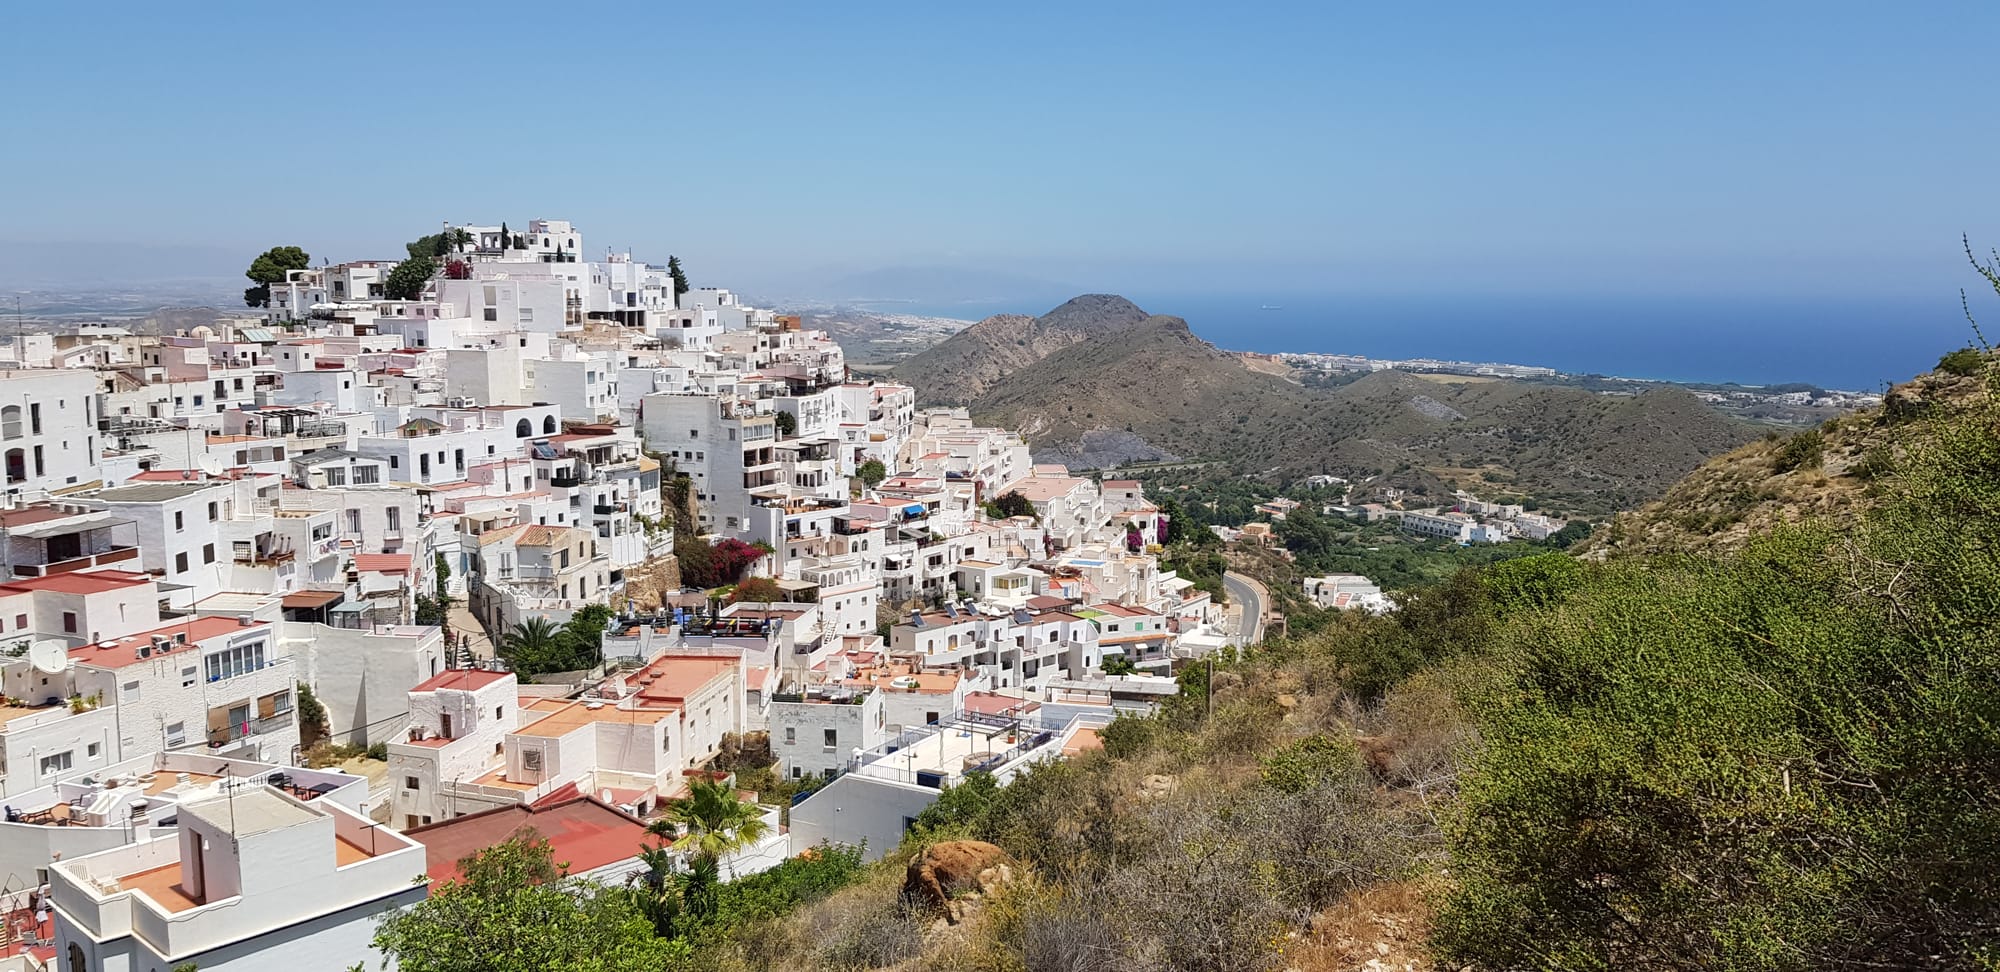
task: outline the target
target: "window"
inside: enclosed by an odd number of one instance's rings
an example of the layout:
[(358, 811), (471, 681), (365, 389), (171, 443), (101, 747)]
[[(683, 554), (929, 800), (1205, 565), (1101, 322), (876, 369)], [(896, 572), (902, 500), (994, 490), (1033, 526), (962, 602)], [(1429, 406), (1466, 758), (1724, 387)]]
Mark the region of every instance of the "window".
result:
[(533, 435), (533, 427), (530, 421), (526, 418), (518, 419), (515, 429), (516, 438), (527, 438)]
[(73, 764), (72, 751), (65, 751), (40, 758), (40, 774), (47, 775), (69, 770)]
[(22, 425), (22, 408), (16, 404), (0, 408), (0, 435), (7, 439), (14, 439), (21, 438), (23, 434)]
[(212, 682), (245, 674), (265, 668), (265, 641), (259, 640), (248, 644), (233, 645), (223, 650), (209, 654), (204, 658), (208, 681)]
[(413, 791), (420, 790), (420, 781), (418, 777), (414, 776), (406, 776), (404, 783), (405, 789)]
[(165, 732), (166, 738), (166, 745), (170, 748), (185, 745), (185, 722), (176, 722), (166, 726)]
[(543, 434), (552, 434), (556, 433), (558, 426), (557, 420), (553, 415), (545, 416), (542, 426)]
[(541, 771), (542, 755), (540, 749), (524, 749), (522, 755), (523, 767), (525, 771), (536, 772)]
[(215, 546), (212, 542), (203, 546), (203, 562), (206, 564), (212, 564), (216, 561)]
[(120, 699), (121, 703), (141, 700), (142, 683), (135, 680), (121, 683)]
[(209, 521), (214, 522), (219, 519), (219, 504), (215, 502), (209, 502), (207, 505), (207, 513)]
[(788, 727), (785, 729), (784, 742), (786, 746), (796, 745), (796, 727)]
[(828, 751), (832, 751), (837, 748), (838, 742), (837, 729), (832, 728), (824, 729), (824, 739), (823, 748)]
[(173, 516), (174, 518), (174, 525), (176, 532), (182, 532), (184, 529), (184, 518), (182, 512), (176, 511)]
[(793, 779), (798, 779), (802, 777), (802, 768), (797, 766), (792, 767), (791, 775)]
[(39, 403), (30, 403), (29, 408), (29, 414), (30, 418), (29, 427), (30, 434), (40, 434), (42, 431), (41, 416), (41, 412)]
[(73, 634), (78, 631), (78, 617), (76, 613), (67, 611), (62, 613), (63, 632)]
[(346, 486), (347, 479), (346, 470), (338, 467), (330, 467), (324, 470), (325, 481), (328, 486)]
[(391, 455), (389, 458), (389, 465), (391, 469), (399, 469), (399, 456)]
[(176, 572), (184, 573), (189, 570), (189, 561), (187, 553), (183, 552), (175, 555)]
[(188, 688), (193, 686), (196, 682), (197, 668), (193, 666), (188, 666), (181, 669), (182, 685), (183, 688)]
[(353, 483), (357, 485), (370, 485), (379, 483), (379, 468), (372, 466), (358, 466), (353, 469)]
[(100, 744), (95, 742), (87, 744), (87, 758), (96, 759), (100, 753)]
[(18, 614), (15, 618), (15, 625), (18, 630), (24, 630), (28, 625), (28, 616), (25, 614)]

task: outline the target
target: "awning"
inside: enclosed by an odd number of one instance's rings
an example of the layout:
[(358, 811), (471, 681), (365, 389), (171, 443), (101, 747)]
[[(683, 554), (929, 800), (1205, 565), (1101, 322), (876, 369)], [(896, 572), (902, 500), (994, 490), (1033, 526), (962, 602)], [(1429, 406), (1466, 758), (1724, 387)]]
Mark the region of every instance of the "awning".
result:
[(301, 591), (284, 595), (280, 605), (285, 609), (319, 609), (338, 602), (344, 597), (344, 593), (339, 591)]
[(909, 504), (902, 509), (905, 516), (921, 516), (925, 514), (928, 509), (922, 504)]
[(130, 517), (106, 511), (82, 514), (33, 524), (10, 531), (13, 537), (37, 539), (74, 533), (83, 530), (105, 528), (121, 523), (134, 523)]

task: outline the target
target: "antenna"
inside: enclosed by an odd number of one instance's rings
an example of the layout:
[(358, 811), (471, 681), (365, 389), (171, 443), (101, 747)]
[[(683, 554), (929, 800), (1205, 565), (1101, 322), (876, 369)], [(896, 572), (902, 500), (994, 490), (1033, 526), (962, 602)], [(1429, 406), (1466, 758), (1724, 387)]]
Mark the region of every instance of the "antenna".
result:
[(202, 471), (211, 477), (220, 477), (224, 471), (224, 467), (221, 461), (211, 454), (204, 452), (197, 459), (197, 464)]

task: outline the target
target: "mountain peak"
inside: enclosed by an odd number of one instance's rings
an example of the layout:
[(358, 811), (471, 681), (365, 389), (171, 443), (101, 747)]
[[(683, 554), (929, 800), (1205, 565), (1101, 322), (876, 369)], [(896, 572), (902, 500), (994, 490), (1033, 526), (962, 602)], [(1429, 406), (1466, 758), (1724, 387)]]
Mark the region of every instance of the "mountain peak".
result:
[(1037, 319), (1037, 324), (1044, 328), (1098, 333), (1111, 331), (1145, 320), (1148, 316), (1146, 312), (1121, 296), (1109, 294), (1086, 294), (1075, 297)]

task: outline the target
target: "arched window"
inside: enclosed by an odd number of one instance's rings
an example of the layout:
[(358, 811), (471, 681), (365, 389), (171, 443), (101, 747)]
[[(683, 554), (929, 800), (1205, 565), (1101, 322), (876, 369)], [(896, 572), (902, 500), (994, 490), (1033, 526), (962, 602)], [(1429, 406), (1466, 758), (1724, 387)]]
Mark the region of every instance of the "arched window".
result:
[(88, 972), (86, 955), (77, 943), (72, 942), (68, 949), (68, 964), (71, 972)]
[(5, 473), (6, 481), (10, 483), (24, 481), (26, 478), (25, 451), (19, 447), (5, 451)]
[(558, 429), (558, 424), (556, 418), (552, 415), (545, 417), (542, 426), (542, 430), (544, 434), (555, 434)]
[(17, 405), (10, 405), (0, 409), (0, 436), (10, 440), (20, 438), (22, 434), (22, 408)]
[(517, 438), (525, 438), (530, 437), (533, 433), (532, 425), (528, 419), (522, 418), (517, 422), (516, 429)]

